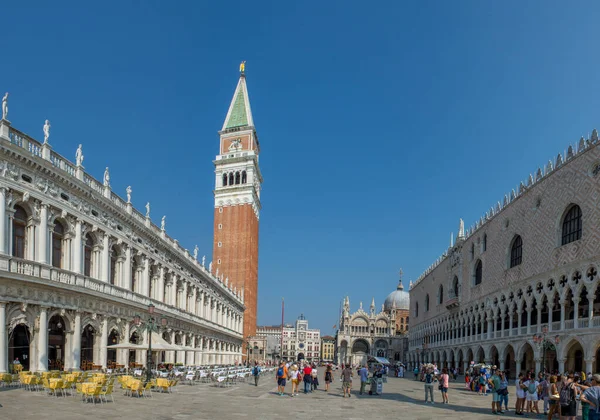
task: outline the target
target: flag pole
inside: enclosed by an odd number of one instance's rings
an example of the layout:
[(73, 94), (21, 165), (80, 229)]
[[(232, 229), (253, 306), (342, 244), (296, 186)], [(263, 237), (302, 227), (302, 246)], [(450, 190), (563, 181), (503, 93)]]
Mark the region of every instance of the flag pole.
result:
[(281, 353), (280, 357), (280, 361), (284, 360), (283, 359), (283, 339), (284, 319), (284, 299), (282, 296), (282, 312), (281, 317), (282, 315), (281, 322), (281, 330), (280, 349), (280, 353)]

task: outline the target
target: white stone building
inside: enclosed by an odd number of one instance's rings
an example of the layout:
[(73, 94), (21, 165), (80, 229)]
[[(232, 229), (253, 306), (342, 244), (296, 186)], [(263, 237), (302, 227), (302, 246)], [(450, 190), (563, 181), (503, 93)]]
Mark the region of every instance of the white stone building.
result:
[(600, 291), (598, 271), (600, 264), (600, 152), (598, 133), (594, 130), (589, 139), (582, 138), (576, 147), (569, 146), (567, 152), (548, 163), (495, 205), (466, 232), (461, 221), (456, 241), (410, 288), (411, 311), (410, 362), (430, 361), (465, 369), (471, 361), (493, 363), (509, 371), (512, 377), (524, 369), (597, 372), (600, 353)]
[(368, 313), (364, 311), (361, 302), (358, 310), (351, 314), (349, 298), (345, 298), (339, 329), (336, 335), (336, 360), (338, 364), (347, 363), (357, 365), (366, 363), (369, 356), (386, 358), (391, 362), (404, 361), (407, 345), (410, 300), (408, 292), (404, 291), (401, 278), (397, 289), (388, 295), (379, 313), (376, 312), (375, 300), (373, 299)]
[(19, 357), (25, 368), (35, 372), (53, 369), (76, 369), (92, 366), (105, 367), (134, 363), (145, 364), (146, 351), (111, 348), (114, 344), (145, 343), (148, 338), (142, 327), (131, 322), (138, 313), (145, 319), (150, 304), (154, 305), (156, 317), (166, 318), (166, 327), (161, 328), (153, 342), (159, 342), (172, 350), (155, 353), (156, 360), (187, 364), (223, 364), (241, 361), (242, 332), (244, 307), (243, 294), (210, 273), (204, 258), (198, 263), (196, 249), (193, 256), (166, 233), (164, 218), (160, 228), (151, 222), (148, 205), (145, 215), (133, 208), (130, 201), (131, 189), (127, 189), (128, 200), (124, 200), (111, 189), (108, 168), (101, 183), (84, 171), (81, 145), (74, 163), (55, 152), (48, 142), (41, 143), (14, 128), (8, 120), (1, 119), (0, 127), (0, 372), (6, 372), (13, 359)]
[(285, 360), (299, 360), (303, 359), (309, 362), (318, 362), (320, 358), (320, 348), (321, 338), (319, 329), (308, 329), (308, 322), (302, 314), (296, 321), (295, 326), (284, 326), (283, 331), (283, 343), (282, 358)]
[(256, 337), (264, 337), (266, 341), (265, 359), (273, 362), (281, 358), (281, 348), (282, 326), (257, 326), (256, 333)]

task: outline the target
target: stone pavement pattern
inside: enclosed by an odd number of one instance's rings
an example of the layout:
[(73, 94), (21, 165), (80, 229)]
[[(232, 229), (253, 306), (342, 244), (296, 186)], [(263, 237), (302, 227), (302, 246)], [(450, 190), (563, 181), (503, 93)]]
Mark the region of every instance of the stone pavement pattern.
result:
[[(388, 383), (384, 384), (384, 394), (380, 396), (358, 395), (359, 384), (355, 383), (352, 398), (343, 398), (339, 381), (328, 394), (320, 389), (311, 394), (294, 397), (277, 395), (274, 377), (261, 378), (258, 388), (249, 383), (240, 383), (230, 388), (217, 388), (207, 384), (178, 386), (179, 390), (171, 394), (153, 393), (152, 398), (132, 398), (123, 395), (120, 389), (115, 392), (115, 404), (83, 404), (78, 397), (55, 397), (19, 388), (0, 388), (0, 419), (19, 419), (86, 420), (119, 418), (152, 420), (183, 419), (237, 419), (241, 418), (264, 419), (343, 419), (348, 420), (374, 418), (381, 419), (385, 418), (415, 420), (427, 420), (435, 418), (476, 420), (498, 418), (509, 419), (528, 418), (514, 415), (514, 400), (512, 392), (509, 398), (510, 412), (503, 415), (491, 415), (491, 396), (482, 397), (463, 389), (464, 383), (458, 382), (450, 384), (449, 396), (451, 404), (424, 405), (423, 383), (408, 379), (389, 378)], [(441, 402), (440, 392), (435, 388), (434, 397)], [(289, 384), (285, 390), (292, 390)]]

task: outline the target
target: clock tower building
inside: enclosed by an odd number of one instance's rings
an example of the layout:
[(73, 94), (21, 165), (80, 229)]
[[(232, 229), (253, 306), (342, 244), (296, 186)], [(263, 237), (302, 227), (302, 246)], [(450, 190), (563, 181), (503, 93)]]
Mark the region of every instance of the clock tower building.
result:
[(228, 278), (230, 286), (242, 290), (245, 306), (243, 332), (244, 338), (255, 335), (257, 316), (259, 217), (261, 207), (260, 198), (262, 179), (259, 164), (260, 147), (251, 111), (243, 63), (240, 67), (240, 77), (225, 119), (220, 135), (219, 153), (214, 161), (215, 168), (214, 215), (213, 274), (224, 279)]

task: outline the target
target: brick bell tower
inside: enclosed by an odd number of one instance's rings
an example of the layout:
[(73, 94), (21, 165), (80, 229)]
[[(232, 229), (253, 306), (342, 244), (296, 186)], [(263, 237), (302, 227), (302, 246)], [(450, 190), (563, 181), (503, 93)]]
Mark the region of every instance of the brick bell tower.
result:
[(245, 308), (243, 331), (244, 339), (256, 333), (257, 317), (259, 214), (261, 207), (260, 198), (261, 186), (263, 181), (259, 166), (259, 143), (253, 120), (246, 83), (245, 66), (244, 61), (240, 66), (240, 76), (220, 134), (220, 150), (214, 162), (216, 174), (214, 196), (215, 198), (213, 260), (212, 270), (214, 275), (219, 269), (219, 277), (228, 278), (232, 287), (243, 288)]

